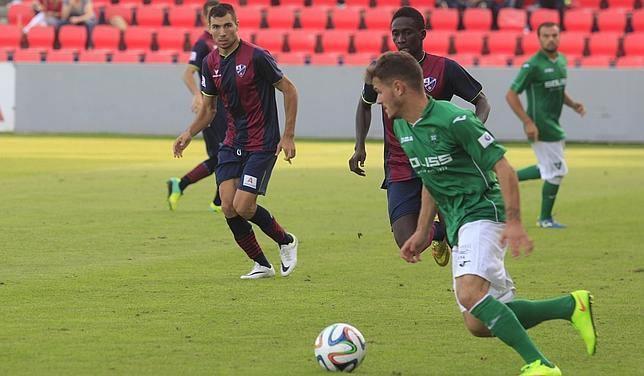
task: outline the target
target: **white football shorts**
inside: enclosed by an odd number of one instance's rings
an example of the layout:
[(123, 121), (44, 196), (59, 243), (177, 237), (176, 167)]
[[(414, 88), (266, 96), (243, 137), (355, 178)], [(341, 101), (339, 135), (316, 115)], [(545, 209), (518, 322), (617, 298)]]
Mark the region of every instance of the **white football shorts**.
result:
[(568, 172), (568, 168), (564, 157), (565, 141), (550, 142), (542, 142), (540, 141), (532, 143), (531, 146), (537, 158), (541, 177), (542, 180), (548, 180), (557, 177), (564, 177)]

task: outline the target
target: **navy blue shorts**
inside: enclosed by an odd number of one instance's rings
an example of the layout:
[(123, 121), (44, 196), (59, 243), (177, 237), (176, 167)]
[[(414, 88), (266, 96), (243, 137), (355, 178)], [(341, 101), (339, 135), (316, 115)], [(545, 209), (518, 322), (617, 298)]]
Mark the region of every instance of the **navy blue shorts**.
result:
[(207, 153), (210, 158), (215, 158), (216, 160), (219, 150), (219, 149), (224, 140), (225, 136), (225, 129), (221, 129), (221, 126), (217, 127), (214, 120), (210, 125), (202, 131), (202, 135), (205, 142), (206, 148)]
[(274, 152), (251, 152), (240, 149), (235, 149), (226, 145), (222, 145), (219, 151), (218, 158), (219, 162), (215, 172), (218, 185), (227, 180), (238, 178), (240, 179), (238, 189), (259, 195), (265, 195), (268, 183), (270, 179), (271, 173), (277, 158)]
[(388, 208), (390, 223), (391, 225), (398, 219), (406, 215), (413, 214), (419, 215), (421, 206), (422, 183), (421, 179), (414, 179), (402, 182), (393, 182), (387, 184), (387, 190)]

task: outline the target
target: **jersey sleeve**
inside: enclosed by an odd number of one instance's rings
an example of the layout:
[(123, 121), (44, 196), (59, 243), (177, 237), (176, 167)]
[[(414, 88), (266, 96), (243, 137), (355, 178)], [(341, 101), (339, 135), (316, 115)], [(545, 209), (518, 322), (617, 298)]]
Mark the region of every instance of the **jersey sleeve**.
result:
[(497, 143), (493, 135), (487, 130), (483, 124), (471, 111), (466, 111), (455, 115), (452, 120), (451, 128), (453, 136), (457, 143), (466, 151), (481, 170), (491, 170), (498, 161), (502, 158), (506, 151), (504, 147)]
[(532, 64), (529, 62), (525, 62), (522, 66), (517, 76), (513, 82), (510, 89), (518, 94), (522, 93), (532, 82), (531, 71), (532, 73)]
[(274, 58), (268, 51), (264, 50), (257, 50), (260, 52), (255, 54), (253, 61), (255, 68), (255, 72), (261, 77), (266, 80), (271, 84), (275, 84), (281, 80), (284, 76), (283, 72), (279, 68)]
[(201, 70), (201, 63), (205, 57), (209, 54), (210, 50), (206, 43), (200, 38), (194, 45), (191, 51), (189, 60), (187, 64), (195, 66), (197, 70)]
[(201, 80), (200, 86), (202, 94), (209, 96), (214, 96), (218, 95), (218, 92), (213, 80), (212, 81), (212, 76), (210, 72), (210, 69), (207, 62), (207, 58), (202, 59)]
[(364, 103), (371, 105), (375, 104), (377, 99), (377, 93), (374, 89), (373, 85), (365, 83), (363, 88), (362, 95), (362, 99)]
[(447, 82), (450, 82), (453, 93), (459, 97), (471, 103), (482, 91), (482, 85), (461, 66), (456, 62), (450, 59), (446, 59), (446, 66), (445, 68), (447, 76)]

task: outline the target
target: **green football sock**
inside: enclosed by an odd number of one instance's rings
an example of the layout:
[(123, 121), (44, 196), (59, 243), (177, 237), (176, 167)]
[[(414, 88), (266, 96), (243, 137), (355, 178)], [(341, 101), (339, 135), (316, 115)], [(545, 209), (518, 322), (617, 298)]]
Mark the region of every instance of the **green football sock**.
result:
[(532, 341), (511, 309), (506, 305), (500, 302), (493, 297), (488, 295), (473, 308), (470, 313), (485, 324), (492, 333), (506, 344), (514, 349), (524, 360), (527, 365), (539, 359), (546, 366), (552, 367), (553, 365), (539, 350)]
[(560, 297), (544, 300), (516, 300), (505, 304), (514, 312), (521, 324), (526, 330), (535, 326), (544, 321), (558, 319), (570, 320), (572, 314), (575, 306), (575, 302), (571, 295), (566, 295)]
[(527, 167), (517, 171), (517, 176), (519, 181), (538, 179), (541, 177), (539, 169), (537, 165), (533, 165), (528, 167)]
[(540, 220), (548, 219), (552, 219), (552, 209), (554, 205), (556, 197), (559, 187), (559, 185), (555, 185), (548, 182), (544, 181), (542, 192), (542, 200)]

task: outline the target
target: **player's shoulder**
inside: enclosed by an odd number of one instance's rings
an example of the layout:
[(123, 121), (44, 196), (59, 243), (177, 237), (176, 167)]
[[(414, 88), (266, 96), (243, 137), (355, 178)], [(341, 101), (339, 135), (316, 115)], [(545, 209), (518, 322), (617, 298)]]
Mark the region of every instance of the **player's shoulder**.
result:
[(535, 53), (534, 55), (530, 56), (527, 60), (523, 61), (521, 65), (521, 69), (531, 69), (539, 65), (540, 61), (540, 57), (541, 58), (539, 53)]
[(469, 123), (474, 115), (472, 111), (467, 109), (462, 108), (448, 101), (442, 100), (435, 100), (434, 108), (431, 113), (440, 120), (439, 123), (446, 127), (451, 127)]

